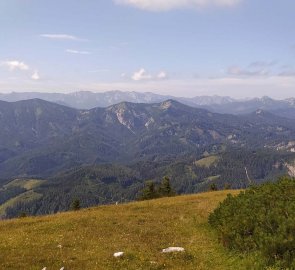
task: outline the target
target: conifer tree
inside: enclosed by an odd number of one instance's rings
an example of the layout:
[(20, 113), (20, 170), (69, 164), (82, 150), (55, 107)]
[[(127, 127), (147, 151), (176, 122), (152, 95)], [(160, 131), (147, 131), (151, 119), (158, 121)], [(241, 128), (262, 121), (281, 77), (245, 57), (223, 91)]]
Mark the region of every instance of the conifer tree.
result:
[(218, 189), (217, 185), (214, 183), (213, 182), (210, 186), (210, 191), (217, 191)]
[(175, 195), (175, 191), (173, 190), (171, 186), (169, 177), (165, 176), (166, 177), (163, 177), (161, 184), (159, 188), (159, 192), (160, 196), (165, 197), (173, 196)]
[(22, 212), (19, 214), (19, 218), (23, 218), (27, 217), (27, 213), (26, 212)]
[(145, 183), (145, 187), (142, 191), (141, 195), (139, 199), (142, 200), (146, 200), (153, 199), (158, 197), (158, 194), (156, 190), (155, 185), (153, 181), (148, 181)]
[(79, 199), (75, 199), (72, 204), (71, 208), (73, 211), (77, 211), (80, 210), (81, 206), (80, 204), (80, 200)]

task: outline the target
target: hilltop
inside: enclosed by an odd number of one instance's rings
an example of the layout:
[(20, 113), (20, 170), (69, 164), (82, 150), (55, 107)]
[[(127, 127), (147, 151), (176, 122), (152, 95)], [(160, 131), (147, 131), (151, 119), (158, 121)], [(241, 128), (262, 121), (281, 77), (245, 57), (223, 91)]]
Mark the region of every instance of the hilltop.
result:
[[(207, 226), (207, 219), (209, 214), (228, 193), (236, 194), (240, 191), (222, 191), (169, 198), (118, 205), (96, 207), (73, 212), (62, 213), (48, 216), (17, 219), (0, 222), (0, 269), (25, 269), (40, 270), (45, 266), (49, 269), (59, 269), (63, 266), (67, 269), (165, 269), (219, 269), (246, 269), (249, 261), (227, 251), (217, 242), (215, 233)], [(172, 246), (179, 246), (185, 248), (185, 252), (177, 254), (163, 254), (160, 250)], [(113, 257), (113, 252), (124, 251), (126, 256), (117, 259)]]

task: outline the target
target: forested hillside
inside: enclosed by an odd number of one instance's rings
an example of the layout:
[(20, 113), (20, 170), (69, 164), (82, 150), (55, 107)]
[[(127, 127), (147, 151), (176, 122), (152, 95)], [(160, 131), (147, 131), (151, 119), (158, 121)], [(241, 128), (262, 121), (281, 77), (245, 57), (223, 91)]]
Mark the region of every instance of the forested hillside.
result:
[[(68, 210), (73, 200), (79, 199), (83, 207), (87, 206), (133, 200), (137, 198), (139, 191), (147, 180), (158, 182), (165, 176), (169, 177), (174, 188), (179, 194), (206, 191), (213, 183), (219, 190), (228, 187), (243, 188), (252, 183), (261, 183), (276, 176), (293, 172), (295, 156), (295, 126), (293, 120), (282, 118), (260, 110), (243, 116), (217, 114), (201, 109), (192, 108), (172, 100), (154, 104), (121, 103), (107, 108), (97, 108), (90, 110), (79, 110), (40, 100), (30, 100), (11, 103), (2, 101), (0, 123), (4, 128), (0, 132), (1, 145), (0, 154), (0, 184), (2, 216), (15, 216), (22, 212), (29, 214), (42, 214)], [(38, 179), (43, 181), (27, 190), (19, 186), (5, 186), (14, 179)]]

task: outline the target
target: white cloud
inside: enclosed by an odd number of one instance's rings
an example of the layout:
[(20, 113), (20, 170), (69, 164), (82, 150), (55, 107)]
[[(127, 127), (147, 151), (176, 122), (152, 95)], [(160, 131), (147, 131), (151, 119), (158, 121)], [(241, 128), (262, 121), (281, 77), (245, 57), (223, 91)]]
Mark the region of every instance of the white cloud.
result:
[[(159, 72), (158, 74), (154, 76), (150, 74), (143, 68), (141, 68), (141, 69), (135, 72), (134, 73), (131, 77), (132, 80), (137, 81), (148, 81), (163, 80), (168, 78), (168, 76), (166, 72), (164, 71)], [(125, 77), (126, 75), (127, 74), (123, 73), (122, 72), (121, 77)]]
[(67, 49), (66, 51), (67, 53), (76, 54), (89, 55), (92, 54), (88, 51), (82, 51), (70, 49)]
[[(11, 60), (13, 61), (6, 61), (0, 62), (0, 66), (4, 66), (5, 67), (11, 72), (16, 71), (20, 71), (27, 75), (28, 77), (28, 75), (31, 71), (32, 70), (29, 65), (28, 65), (21, 61), (15, 60)], [(37, 70), (35, 70), (31, 76), (30, 74), (30, 78), (33, 80), (39, 80), (40, 78), (39, 74)]]
[(161, 80), (166, 79), (168, 78), (166, 77), (168, 77), (166, 72), (165, 71), (161, 71), (157, 76), (157, 78)]
[(29, 70), (29, 66), (27, 65), (23, 62), (15, 60), (11, 61), (5, 61), (1, 63), (1, 66), (6, 66), (10, 71), (19, 70), (24, 71)]
[(174, 9), (183, 8), (193, 8), (216, 7), (231, 7), (236, 5), (240, 3), (242, 0), (113, 0), (118, 4), (128, 5), (145, 10), (154, 11), (166, 11)]
[(151, 80), (152, 78), (152, 76), (146, 72), (147, 71), (143, 68), (139, 69), (141, 70), (135, 72), (132, 76), (132, 78), (131, 76), (132, 80), (137, 81), (147, 80)]
[(73, 35), (63, 34), (41, 34), (40, 36), (45, 38), (57, 40), (64, 40), (81, 41), (86, 41), (86, 39), (83, 39), (79, 37)]
[(31, 77), (32, 80), (39, 80), (40, 79), (39, 72), (38, 71), (34, 71), (34, 72)]

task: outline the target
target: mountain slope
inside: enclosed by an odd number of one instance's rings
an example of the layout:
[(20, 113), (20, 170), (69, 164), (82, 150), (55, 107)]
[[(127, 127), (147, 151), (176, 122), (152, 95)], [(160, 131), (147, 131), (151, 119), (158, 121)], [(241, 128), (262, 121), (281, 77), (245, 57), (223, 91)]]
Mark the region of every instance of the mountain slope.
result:
[[(226, 195), (229, 191), (154, 200), (123, 205), (118, 205), (87, 209), (79, 211), (38, 218), (27, 218), (0, 222), (0, 268), (7, 269), (34, 269), (39, 270), (45, 267), (49, 269), (59, 269), (63, 267), (67, 269), (164, 269), (219, 269), (249, 269), (250, 264), (253, 270), (255, 263), (254, 259), (237, 256), (226, 251), (218, 244), (214, 234), (210, 230), (207, 224), (208, 215)], [(172, 246), (182, 246), (186, 252), (178, 254), (163, 254), (160, 250)], [(115, 259), (112, 254), (122, 250), (125, 254), (124, 258)]]
[[(5, 218), (15, 217), (23, 213), (34, 215), (51, 214), (57, 212), (69, 210), (73, 200), (79, 199), (82, 207), (87, 207), (100, 204), (107, 204), (117, 202), (126, 202), (138, 198), (146, 180), (152, 180), (159, 183), (162, 177), (167, 176), (171, 179), (172, 187), (180, 194), (186, 194), (207, 191), (213, 183), (220, 189), (231, 187), (237, 189), (246, 187), (250, 184), (276, 180), (278, 176), (289, 173), (290, 169), (294, 167), (291, 162), (286, 165), (288, 160), (294, 160), (294, 153), (277, 153), (270, 150), (260, 150), (254, 151), (238, 148), (225, 150), (203, 157), (188, 156), (162, 159), (151, 161), (139, 161), (128, 165), (108, 164), (81, 166), (55, 175), (49, 178), (39, 186), (32, 188), (33, 195), (38, 193), (41, 197), (28, 201), (19, 201), (19, 196), (26, 191), (17, 187), (3, 190), (0, 194), (3, 199), (0, 204), (4, 204), (6, 211), (1, 215)], [(15, 202), (14, 197), (18, 203), (11, 205), (9, 201)], [(22, 182), (27, 183), (26, 178)], [(247, 168), (247, 175), (244, 169)]]
[[(232, 188), (245, 188), (251, 181), (259, 183), (277, 178), (277, 176), (291, 172), (295, 158), (295, 129), (294, 120), (286, 119), (261, 110), (251, 114), (240, 116), (218, 114), (202, 109), (190, 107), (173, 100), (152, 104), (131, 103), (125, 102), (105, 108), (96, 108), (89, 110), (79, 110), (40, 100), (29, 100), (12, 103), (3, 102), (0, 112), (0, 122), (3, 127), (0, 131), (0, 187), (15, 179), (42, 179), (47, 180), (39, 186), (33, 187), (28, 196), (23, 197), (24, 190), (20, 187), (1, 191), (0, 207), (4, 204), (5, 211), (0, 215), (6, 217), (14, 217), (23, 212), (34, 214), (44, 214), (68, 210), (73, 200), (79, 197), (83, 207), (120, 201), (129, 201), (135, 199), (146, 180), (160, 181), (163, 176), (171, 177), (171, 183), (179, 194), (205, 191), (214, 183), (219, 189), (229, 184)], [(216, 160), (205, 166), (199, 165), (204, 163), (204, 160)]]
[(203, 107), (213, 112), (223, 113), (236, 114), (248, 114), (258, 110), (268, 111), (276, 115), (292, 119), (295, 119), (295, 104), (293, 98), (282, 100), (277, 100), (267, 97), (263, 97), (261, 98), (255, 98), (243, 101), (236, 100), (232, 102), (227, 103), (213, 104), (207, 104)]
[(12, 103), (0, 101), (0, 123), (3, 128), (1, 131), (1, 144), (16, 150), (21, 149), (30, 149), (36, 146), (39, 146), (48, 141), (56, 138), (69, 135), (73, 128), (70, 124), (77, 118), (77, 110), (76, 110), (63, 106), (37, 99), (22, 101)]
[(199, 155), (213, 147), (217, 148), (223, 144), (253, 148), (275, 147), (279, 143), (287, 144), (295, 138), (295, 130), (294, 121), (282, 118), (265, 113), (257, 113), (246, 116), (238, 116), (215, 114), (202, 109), (193, 108), (172, 100), (168, 100), (161, 103), (149, 104), (122, 103), (105, 108), (97, 108), (90, 110), (78, 110), (40, 100), (29, 100), (12, 103), (3, 102), (0, 111), (0, 123), (4, 128), (0, 130), (0, 167), (2, 179), (15, 177), (47, 177), (59, 171), (87, 164), (96, 164), (116, 162), (121, 163), (128, 163), (143, 160), (151, 160), (183, 156), (192, 154)]

